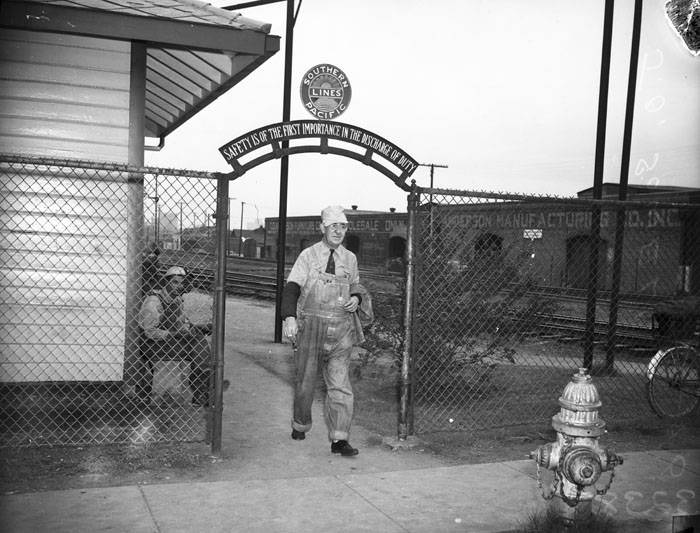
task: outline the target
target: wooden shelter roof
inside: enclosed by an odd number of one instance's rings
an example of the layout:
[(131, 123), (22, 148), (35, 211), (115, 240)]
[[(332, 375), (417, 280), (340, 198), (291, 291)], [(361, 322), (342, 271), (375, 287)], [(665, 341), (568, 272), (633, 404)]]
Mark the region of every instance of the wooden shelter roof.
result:
[(280, 49), (279, 36), (270, 35), (270, 24), (244, 17), (239, 13), (217, 8), (207, 3), (195, 0), (4, 0), (0, 4), (0, 27), (81, 35), (111, 39), (144, 42), (147, 48), (146, 80), (145, 136), (163, 138), (243, 79)]

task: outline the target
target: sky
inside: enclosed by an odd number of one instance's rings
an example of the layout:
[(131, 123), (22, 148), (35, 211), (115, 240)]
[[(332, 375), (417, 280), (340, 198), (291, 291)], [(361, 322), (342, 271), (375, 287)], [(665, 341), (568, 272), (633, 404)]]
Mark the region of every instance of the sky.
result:
[[(372, 131), (399, 146), (420, 163), (446, 165), (433, 171), (435, 188), (570, 196), (593, 185), (604, 1), (556, 0), (352, 0), (303, 0), (294, 30), (291, 120), (313, 119), (300, 102), (299, 88), (303, 74), (316, 64), (331, 63), (344, 71), (353, 89), (348, 109), (336, 120)], [(700, 187), (700, 58), (688, 52), (664, 15), (664, 0), (644, 0), (629, 184), (688, 186)], [(227, 172), (231, 170), (217, 148), (252, 129), (282, 121), (286, 2), (242, 10), (244, 16), (273, 24), (271, 33), (281, 37), (281, 50), (249, 76), (168, 136), (161, 152), (146, 152), (147, 166)], [(289, 157), (288, 216), (317, 215), (325, 205), (337, 204), (364, 210), (406, 210), (406, 193), (377, 171), (354, 160), (334, 155), (300, 154)], [(614, 20), (606, 141), (604, 182), (619, 182), (634, 1), (616, 1)], [(244, 227), (253, 228), (279, 213), (280, 160), (274, 160), (254, 168), (230, 184), (231, 212), (244, 214)], [(420, 186), (430, 186), (430, 167), (419, 167), (412, 176)], [(233, 3), (213, 0), (215, 7)]]

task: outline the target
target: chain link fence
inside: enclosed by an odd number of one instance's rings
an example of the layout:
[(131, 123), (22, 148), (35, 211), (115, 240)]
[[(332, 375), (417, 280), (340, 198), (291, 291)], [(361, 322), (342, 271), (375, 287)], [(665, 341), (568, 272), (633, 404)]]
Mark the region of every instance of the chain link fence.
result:
[[(207, 440), (211, 435), (212, 376), (217, 368), (211, 352), (211, 324), (216, 320), (211, 291), (217, 255), (217, 176), (206, 173), (0, 156), (1, 194), (0, 245), (0, 446), (13, 446)], [(654, 417), (645, 400), (645, 366), (659, 344), (691, 337), (697, 316), (700, 287), (700, 212), (697, 204), (626, 202), (624, 212), (616, 202), (527, 197), (421, 189), (415, 214), (411, 416), (413, 432), (491, 428), (546, 422), (558, 408), (557, 398), (572, 375), (581, 365), (591, 369), (603, 401), (602, 417), (619, 421)], [(188, 270), (181, 301), (162, 275), (173, 265)]]
[[(213, 318), (211, 290), (215, 244), (216, 181), (207, 173), (106, 165), (83, 162), (37, 160), (0, 156), (1, 193), (0, 251), (0, 446), (6, 446), (206, 440), (209, 436), (208, 396), (212, 386), (211, 326)], [(177, 297), (179, 287), (166, 284), (163, 274), (173, 264), (189, 269), (183, 297)]]
[(655, 417), (646, 399), (646, 366), (660, 343), (692, 338), (700, 308), (700, 204), (626, 202), (624, 211), (618, 202), (529, 197), (421, 189), (418, 195), (415, 232), (415, 290), (412, 333), (412, 420), (414, 432), (494, 428), (548, 422), (559, 407), (557, 401), (565, 385), (580, 366), (591, 370), (603, 403), (602, 417), (618, 421)]

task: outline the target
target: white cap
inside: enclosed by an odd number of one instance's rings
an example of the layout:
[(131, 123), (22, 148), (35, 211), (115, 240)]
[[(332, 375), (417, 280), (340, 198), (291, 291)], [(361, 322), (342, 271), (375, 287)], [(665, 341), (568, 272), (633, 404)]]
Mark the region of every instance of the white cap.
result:
[(347, 223), (348, 222), (344, 212), (344, 209), (340, 206), (329, 206), (321, 211), (322, 224), (326, 226), (330, 225), (334, 223)]
[(186, 272), (184, 268), (179, 266), (172, 266), (165, 272), (164, 277), (179, 276), (186, 277)]

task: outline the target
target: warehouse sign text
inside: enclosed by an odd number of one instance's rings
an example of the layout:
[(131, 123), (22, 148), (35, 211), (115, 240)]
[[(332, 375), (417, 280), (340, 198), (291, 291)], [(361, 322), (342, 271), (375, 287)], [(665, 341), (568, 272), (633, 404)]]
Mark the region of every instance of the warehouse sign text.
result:
[[(405, 233), (407, 229), (405, 220), (376, 218), (368, 219), (356, 219), (349, 215), (348, 220), (348, 233), (368, 233), (372, 234), (379, 233)], [(286, 225), (287, 232), (291, 234), (314, 234), (318, 233), (320, 220), (316, 219), (299, 220), (289, 219)], [(278, 223), (277, 219), (268, 219), (267, 224), (267, 231), (274, 232), (278, 231)]]
[[(542, 212), (523, 212), (509, 213), (487, 212), (465, 212), (445, 216), (446, 222), (450, 225), (468, 228), (483, 229), (524, 229), (528, 228), (571, 229), (587, 229), (591, 227), (592, 215), (591, 211), (544, 211)], [(625, 212), (625, 227), (636, 228), (669, 228), (682, 227), (678, 209), (670, 208), (658, 209), (630, 209)], [(602, 211), (600, 222), (602, 228), (614, 227), (617, 214), (613, 211)]]

